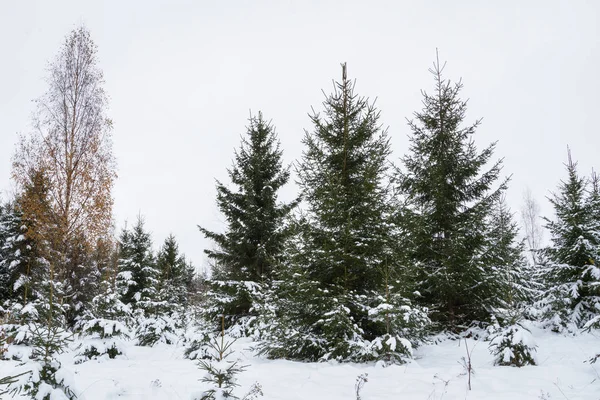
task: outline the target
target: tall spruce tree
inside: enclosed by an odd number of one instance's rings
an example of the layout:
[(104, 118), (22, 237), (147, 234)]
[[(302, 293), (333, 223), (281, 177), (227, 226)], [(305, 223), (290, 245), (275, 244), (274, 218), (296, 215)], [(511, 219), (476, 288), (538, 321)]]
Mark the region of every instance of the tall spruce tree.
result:
[(592, 191), (588, 192), (588, 180), (577, 173), (577, 164), (573, 161), (569, 151), (567, 166), (568, 178), (559, 185), (558, 192), (548, 198), (554, 207), (555, 220), (546, 219), (547, 223), (546, 228), (550, 231), (552, 244), (544, 253), (546, 260), (543, 266), (546, 286), (546, 290), (542, 302), (545, 318), (555, 330), (560, 331), (564, 329), (575, 330), (582, 327), (600, 313), (600, 270), (596, 265), (599, 256), (600, 234), (597, 212), (598, 202), (597, 182), (593, 182)]
[(222, 183), (217, 181), (217, 205), (228, 223), (223, 233), (213, 232), (199, 226), (202, 233), (216, 244), (216, 250), (204, 250), (213, 263), (213, 278), (216, 282), (211, 293), (213, 314), (226, 315), (228, 324), (239, 317), (248, 314), (252, 306), (252, 300), (248, 288), (255, 288), (254, 283), (269, 282), (272, 278), (274, 266), (281, 260), (283, 247), (288, 234), (285, 225), (286, 218), (297, 202), (284, 203), (278, 202), (278, 192), (289, 180), (289, 169), (282, 165), (282, 153), (274, 127), (259, 112), (258, 117), (252, 116), (249, 120), (246, 136), (242, 138), (241, 148), (235, 152), (235, 161), (228, 174), (235, 189), (231, 189)]
[(489, 146), (479, 153), (472, 138), (480, 122), (463, 126), (468, 103), (459, 97), (462, 86), (461, 82), (453, 83), (443, 78), (443, 68), (438, 59), (430, 71), (435, 79), (435, 89), (432, 95), (423, 91), (423, 110), (415, 113), (409, 124), (412, 131), (410, 153), (403, 158), (404, 169), (399, 173), (400, 189), (406, 201), (402, 213), (407, 233), (406, 259), (412, 264), (422, 301), (432, 310), (432, 317), (440, 323), (442, 328), (456, 329), (460, 325), (488, 318), (490, 309), (489, 301), (497, 295), (491, 279), (493, 266), (483, 256), (489, 245), (489, 239), (483, 222), (490, 216), (494, 203), (505, 189), (507, 180), (500, 182), (497, 188), (492, 187), (498, 181), (501, 170), (501, 160), (494, 163), (487, 171), (483, 170), (492, 157), (495, 144)]
[(386, 175), (390, 146), (388, 136), (379, 123), (380, 112), (366, 99), (355, 94), (353, 82), (348, 79), (346, 65), (342, 63), (342, 81), (335, 83), (335, 91), (324, 100), (324, 115), (314, 113), (311, 117), (315, 131), (306, 132), (303, 142), (306, 148), (298, 168), (299, 182), (307, 206), (296, 223), (296, 237), (291, 241), (289, 267), (281, 271), (275, 292), (269, 294), (267, 305), (270, 313), (265, 341), (259, 350), (271, 357), (281, 357), (305, 360), (320, 360), (363, 361), (379, 359), (384, 354), (397, 361), (410, 353), (411, 342), (402, 338), (408, 325), (421, 326), (427, 318), (414, 312), (407, 300), (402, 298), (397, 279), (392, 278), (391, 233), (389, 184)]
[(385, 255), (389, 234), (387, 219), (389, 199), (386, 180), (387, 158), (390, 153), (389, 139), (386, 131), (381, 128), (379, 121), (380, 113), (368, 99), (360, 97), (354, 93), (354, 83), (347, 78), (346, 65), (342, 64), (342, 81), (335, 84), (335, 91), (324, 100), (324, 115), (316, 113), (311, 116), (315, 132), (306, 132), (303, 142), (306, 148), (298, 168), (299, 182), (307, 207), (302, 234), (306, 239), (303, 253), (310, 278), (327, 285), (334, 285), (345, 291), (361, 291), (377, 289), (382, 280), (378, 269)]

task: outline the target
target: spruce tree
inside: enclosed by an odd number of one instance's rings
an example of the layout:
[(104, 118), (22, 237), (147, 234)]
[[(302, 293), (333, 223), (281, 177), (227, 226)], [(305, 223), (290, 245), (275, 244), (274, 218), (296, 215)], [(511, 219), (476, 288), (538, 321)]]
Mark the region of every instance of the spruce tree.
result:
[(160, 294), (160, 271), (157, 266), (152, 250), (152, 243), (150, 235), (145, 229), (143, 220), (140, 216), (131, 231), (124, 230), (121, 236), (120, 242), (119, 273), (117, 274), (116, 285), (123, 303), (131, 305), (133, 313), (135, 328), (135, 335), (139, 345), (151, 346), (158, 342), (163, 342), (169, 344), (173, 343), (178, 339), (175, 330), (177, 325), (172, 318), (171, 307), (167, 299), (161, 298)]
[(496, 297), (485, 299), (491, 310), (493, 325), (489, 330), (491, 334), (489, 350), (494, 356), (494, 364), (520, 367), (526, 365), (536, 365), (534, 353), (537, 347), (531, 333), (524, 322), (525, 310), (527, 306), (534, 297), (537, 290), (536, 283), (532, 279), (532, 271), (524, 255), (524, 240), (518, 240), (519, 229), (503, 197), (495, 203), (488, 221), (488, 236), (489, 244), (484, 254), (486, 264), (492, 265), (492, 273), (487, 277), (491, 282), (490, 293)]
[[(13, 228), (17, 228), (15, 223), (20, 220), (18, 230), (22, 232), (13, 240), (4, 243), (4, 249), (14, 256), (18, 254), (18, 260), (13, 258), (11, 265), (18, 266), (16, 271), (17, 275), (12, 288), (18, 292), (18, 300), (14, 299), (10, 308), (10, 326), (5, 326), (14, 336), (14, 343), (30, 345), (34, 335), (31, 326), (45, 323), (49, 319), (43, 316), (47, 314), (58, 321), (53, 325), (63, 330), (64, 314), (67, 310), (67, 306), (60, 300), (64, 294), (64, 281), (58, 276), (57, 267), (61, 257), (60, 253), (53, 251), (50, 242), (52, 228), (43, 222), (48, 220), (48, 200), (47, 179), (44, 173), (36, 170), (32, 172), (31, 182), (25, 186), (24, 190), (17, 198), (12, 208), (12, 218)], [(21, 212), (25, 208), (30, 210), (27, 217)], [(54, 308), (53, 312), (48, 312), (48, 308)]]
[(140, 216), (131, 230), (124, 229), (121, 234), (120, 239), (120, 249), (119, 253), (117, 283), (120, 290), (123, 303), (130, 304), (135, 308), (141, 307), (143, 303), (154, 299), (156, 295), (156, 288), (158, 280), (158, 271), (156, 267), (155, 260), (152, 250), (152, 243), (150, 234), (145, 230), (143, 218)]
[[(600, 178), (596, 172), (592, 171), (590, 182), (589, 192), (587, 198), (586, 207), (590, 214), (590, 230), (593, 234), (596, 246), (595, 257), (593, 257), (593, 262), (587, 268), (585, 275), (592, 281), (600, 282)], [(597, 295), (600, 295), (600, 284), (598, 285), (590, 285), (591, 292)], [(600, 328), (600, 323), (597, 327)]]
[(158, 253), (156, 262), (159, 273), (159, 298), (174, 306), (183, 307), (187, 305), (189, 288), (194, 275), (194, 267), (186, 261), (185, 256), (179, 252), (179, 248), (176, 240), (173, 235), (169, 235)]
[(80, 349), (76, 363), (103, 356), (111, 358), (124, 354), (124, 340), (131, 337), (132, 317), (133, 317), (131, 305), (122, 303), (116, 280), (116, 268), (117, 261), (116, 248), (106, 248), (104, 253), (96, 257), (97, 260), (104, 260), (108, 263), (101, 269), (106, 272), (100, 284), (99, 293), (93, 297), (84, 314), (79, 318), (75, 327), (86, 339), (84, 344)]
[(30, 275), (28, 268), (32, 262), (34, 244), (32, 240), (27, 238), (27, 226), (22, 214), (19, 210), (17, 204), (8, 202), (4, 204), (0, 204), (0, 307), (8, 308), (16, 302), (22, 303), (26, 291), (29, 287), (31, 282)]
[(405, 258), (412, 265), (422, 302), (431, 309), (433, 318), (439, 322), (442, 328), (456, 329), (461, 325), (488, 319), (490, 306), (489, 301), (497, 295), (491, 279), (492, 267), (483, 256), (489, 245), (489, 239), (483, 221), (489, 218), (494, 203), (506, 187), (506, 181), (501, 181), (495, 189), (501, 170), (501, 160), (496, 162), (488, 169), (483, 170), (493, 155), (495, 144), (490, 145), (479, 153), (472, 138), (481, 121), (464, 126), (467, 107), (467, 102), (459, 98), (463, 83), (453, 83), (442, 77), (443, 68), (438, 59), (430, 71), (435, 79), (435, 89), (432, 95), (423, 91), (423, 109), (415, 114), (409, 125), (412, 131), (410, 153), (403, 158), (404, 169), (399, 174), (400, 190), (404, 198), (401, 212), (407, 236), (407, 242)]
[[(324, 294), (320, 313), (309, 312), (305, 321), (318, 320), (312, 325), (327, 343), (327, 352), (320, 357), (346, 360), (358, 358), (360, 343), (364, 338), (373, 339), (382, 333), (369, 320), (367, 310), (369, 299), (382, 284), (380, 269), (384, 262), (389, 235), (389, 196), (386, 175), (390, 150), (389, 137), (379, 123), (380, 113), (372, 103), (355, 93), (353, 82), (348, 79), (346, 65), (342, 64), (342, 81), (336, 83), (334, 92), (324, 100), (324, 114), (314, 113), (311, 117), (315, 130), (306, 132), (303, 142), (306, 147), (298, 169), (299, 182), (307, 207), (300, 227), (304, 245), (300, 245), (296, 265), (305, 270), (309, 281), (317, 282), (317, 289)], [(302, 303), (311, 299), (294, 299)]]
[(31, 398), (37, 398), (48, 400), (55, 398), (60, 398), (72, 400), (77, 398), (74, 392), (73, 383), (68, 367), (64, 367), (57, 356), (66, 350), (68, 343), (72, 337), (66, 329), (65, 307), (57, 301), (63, 293), (61, 282), (55, 280), (54, 265), (48, 264), (48, 273), (43, 290), (44, 294), (37, 306), (38, 320), (28, 325), (31, 337), (30, 341), (32, 350), (29, 362), (25, 362), (26, 368), (31, 368), (32, 372), (27, 380), (22, 383), (21, 389)]
[(355, 94), (353, 82), (348, 79), (346, 67), (342, 64), (342, 81), (335, 84), (335, 91), (324, 100), (324, 115), (314, 113), (311, 117), (315, 129), (305, 134), (304, 143), (306, 148), (298, 168), (299, 182), (306, 206), (294, 227), (295, 237), (290, 243), (288, 265), (280, 270), (275, 290), (269, 293), (265, 302), (268, 316), (265, 321), (264, 339), (258, 350), (268, 356), (308, 360), (370, 361), (386, 357), (391, 361), (399, 361), (410, 354), (411, 342), (405, 338), (411, 324), (421, 330), (427, 319), (423, 313), (415, 320), (411, 303), (400, 295), (405, 288), (401, 279), (390, 272), (397, 269), (392, 256), (392, 232), (389, 185), (386, 175), (390, 150), (388, 135), (379, 122), (380, 112), (368, 100)]
[(213, 232), (199, 226), (202, 233), (216, 244), (216, 250), (204, 250), (213, 263), (213, 277), (215, 281), (211, 293), (212, 305), (208, 308), (215, 311), (208, 317), (214, 319), (220, 315), (225, 315), (227, 325), (243, 316), (248, 316), (253, 302), (247, 287), (255, 288), (257, 283), (264, 282), (268, 283), (272, 278), (274, 266), (280, 262), (287, 234), (285, 219), (297, 202), (284, 203), (278, 202), (278, 191), (289, 181), (289, 169), (284, 167), (282, 161), (282, 152), (273, 126), (259, 112), (258, 117), (251, 117), (239, 151), (236, 150), (234, 163), (228, 174), (235, 189), (231, 189), (222, 183), (217, 181), (217, 205), (226, 219), (227, 223), (224, 233)]
[(368, 99), (360, 97), (354, 93), (354, 83), (347, 78), (346, 67), (343, 63), (342, 81), (335, 84), (335, 91), (323, 101), (324, 115), (315, 112), (311, 117), (314, 127), (314, 132), (306, 132), (303, 142), (306, 147), (298, 168), (299, 182), (307, 207), (302, 234), (305, 238), (306, 247), (302, 250), (310, 278), (327, 285), (333, 285), (346, 292), (356, 290), (361, 291), (377, 289), (381, 282), (381, 275), (378, 270), (382, 262), (389, 233), (388, 214), (388, 187), (386, 183), (387, 159), (390, 153), (389, 139), (386, 131), (381, 128), (379, 121), (380, 113)]
[(558, 192), (548, 198), (554, 207), (555, 220), (546, 219), (547, 223), (546, 228), (550, 231), (552, 244), (543, 252), (546, 260), (543, 266), (546, 288), (542, 301), (544, 318), (554, 330), (560, 331), (566, 328), (572, 331), (582, 327), (600, 313), (600, 271), (596, 265), (599, 256), (600, 236), (597, 213), (598, 189), (595, 181), (590, 194), (587, 179), (578, 175), (576, 165), (569, 152), (568, 161), (566, 165), (568, 178), (559, 185)]
[[(192, 282), (195, 273), (193, 265), (185, 260), (185, 256), (179, 253), (177, 241), (173, 235), (169, 235), (162, 246), (157, 255), (157, 268), (159, 273), (157, 291), (157, 308), (155, 311), (156, 316), (169, 320), (173, 328), (181, 329), (185, 327), (190, 319), (189, 310), (189, 301)], [(172, 328), (170, 332), (175, 332)]]
[(488, 243), (482, 257), (484, 258), (485, 264), (492, 266), (491, 273), (485, 277), (490, 281), (488, 287), (490, 288), (489, 295), (494, 297), (490, 297), (484, 300), (496, 318), (510, 319), (512, 323), (521, 318), (525, 307), (536, 296), (537, 284), (532, 279), (533, 272), (524, 256), (525, 250), (524, 240), (519, 240), (519, 228), (502, 195), (493, 206), (486, 224), (487, 237)]

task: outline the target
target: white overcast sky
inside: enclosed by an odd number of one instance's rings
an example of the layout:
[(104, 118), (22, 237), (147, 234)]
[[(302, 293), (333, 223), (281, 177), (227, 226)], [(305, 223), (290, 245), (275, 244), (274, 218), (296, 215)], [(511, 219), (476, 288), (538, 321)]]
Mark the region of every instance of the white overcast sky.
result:
[[(463, 96), (469, 99), (469, 121), (484, 117), (475, 139), (480, 148), (498, 139), (496, 158), (504, 157), (504, 174), (513, 176), (507, 198), (514, 212), (520, 210), (523, 191), (529, 186), (548, 216), (552, 211), (545, 198), (565, 174), (563, 165), (568, 144), (583, 173), (600, 168), (600, 133), (597, 120), (600, 113), (600, 1), (304, 1), (0, 1), (0, 190), (10, 194), (10, 160), (19, 133), (29, 133), (33, 99), (45, 92), (46, 63), (55, 56), (69, 31), (78, 25), (85, 24), (99, 48), (99, 63), (105, 75), (106, 89), (111, 99), (109, 113), (114, 122), (114, 151), (118, 161), (119, 177), (114, 189), (116, 222), (119, 227), (143, 214), (157, 246), (171, 232), (179, 239), (181, 248), (198, 268), (208, 265), (202, 250), (210, 245), (197, 230), (197, 223), (218, 231), (224, 224), (215, 204), (214, 178), (227, 182), (226, 173), (251, 111), (261, 111), (276, 126), (288, 164), (301, 157), (303, 129), (312, 129), (307, 114), (312, 106), (319, 111), (323, 98), (322, 89), (330, 93), (332, 79), (340, 77), (340, 62), (348, 62), (349, 77), (357, 79), (357, 93), (377, 100), (384, 126), (389, 126), (395, 160), (406, 152), (409, 132), (405, 119), (421, 107), (420, 89), (430, 90), (434, 83), (428, 71), (439, 47), (441, 60), (447, 60), (446, 77), (456, 80), (463, 77)], [(291, 199), (295, 188), (289, 187), (281, 196)]]

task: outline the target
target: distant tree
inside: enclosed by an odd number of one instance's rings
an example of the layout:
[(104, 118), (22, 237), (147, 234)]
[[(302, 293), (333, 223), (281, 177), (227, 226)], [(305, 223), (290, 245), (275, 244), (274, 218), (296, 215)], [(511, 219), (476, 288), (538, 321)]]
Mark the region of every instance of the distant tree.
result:
[(523, 225), (528, 250), (532, 261), (534, 265), (538, 265), (537, 253), (541, 248), (543, 236), (543, 231), (540, 222), (541, 218), (539, 205), (533, 197), (530, 189), (528, 189), (524, 192), (523, 199), (523, 203), (521, 211), (521, 218)]
[(489, 350), (494, 357), (494, 364), (520, 367), (526, 365), (536, 365), (534, 353), (537, 347), (531, 333), (523, 322), (527, 308), (538, 293), (538, 286), (532, 266), (528, 264), (523, 252), (524, 240), (519, 240), (519, 232), (517, 223), (513, 220), (513, 215), (502, 196), (494, 205), (488, 223), (490, 227), (488, 235), (489, 246), (484, 255), (486, 262), (493, 266), (492, 273), (488, 277), (493, 289), (490, 293), (494, 298), (486, 299), (486, 304), (491, 305), (492, 323), (488, 329), (491, 333)]
[(506, 187), (506, 180), (502, 180), (494, 187), (500, 177), (501, 161), (494, 162), (488, 170), (483, 170), (493, 155), (495, 143), (478, 152), (473, 138), (480, 121), (468, 126), (463, 125), (467, 109), (467, 102), (459, 98), (463, 85), (460, 81), (454, 84), (442, 77), (444, 67), (437, 59), (431, 71), (435, 81), (435, 90), (433, 94), (423, 92), (423, 110), (414, 114), (415, 119), (408, 122), (412, 131), (410, 151), (403, 159), (404, 169), (399, 173), (400, 190), (405, 199), (403, 214), (405, 227), (410, 239), (405, 250), (415, 272), (421, 301), (432, 310), (432, 317), (440, 323), (441, 327), (454, 330), (465, 324), (489, 319), (489, 299), (494, 297), (491, 278), (493, 266), (482, 257), (489, 245), (488, 233), (483, 223), (492, 213), (493, 206)]
[(158, 266), (152, 250), (152, 242), (150, 234), (145, 230), (143, 218), (140, 216), (131, 230), (124, 229), (120, 237), (120, 253), (118, 263), (119, 271), (116, 278), (116, 289), (120, 296), (120, 300), (131, 307), (133, 317), (132, 322), (138, 344), (144, 346), (151, 346), (158, 342), (173, 344), (177, 339), (176, 328), (180, 327), (177, 321), (172, 318), (181, 307), (171, 302), (176, 299), (169, 296), (177, 293), (163, 286), (166, 282), (161, 282), (161, 271)]
[[(97, 48), (84, 26), (74, 30), (68, 35), (55, 60), (49, 64), (48, 91), (36, 101), (37, 107), (33, 122), (35, 130), (32, 134), (22, 137), (13, 159), (13, 178), (21, 189), (34, 184), (33, 180), (41, 173), (45, 176), (48, 193), (48, 219), (43, 221), (38, 218), (38, 224), (46, 224), (45, 232), (52, 236), (45, 238), (51, 251), (58, 278), (64, 281), (69, 294), (63, 299), (70, 304), (71, 313), (77, 313), (92, 296), (89, 278), (100, 276), (88, 263), (98, 239), (110, 235), (113, 202), (111, 192), (116, 174), (110, 134), (112, 123), (106, 116), (107, 98), (103, 88), (104, 78), (97, 64)], [(31, 219), (36, 212), (36, 201), (24, 198), (22, 203), (25, 219)]]
[(549, 199), (554, 207), (555, 220), (545, 218), (551, 237), (551, 246), (545, 249), (544, 254), (546, 259), (543, 267), (546, 289), (542, 302), (545, 320), (556, 330), (560, 331), (564, 329), (573, 330), (580, 328), (600, 314), (600, 269), (596, 263), (599, 257), (600, 235), (597, 212), (599, 194), (597, 180), (593, 179), (592, 190), (588, 193), (589, 183), (587, 179), (578, 175), (576, 165), (569, 152), (566, 166), (568, 175), (566, 181), (561, 181), (557, 193), (553, 193)]
[(532, 282), (533, 274), (523, 254), (524, 241), (519, 239), (519, 229), (510, 210), (507, 205), (504, 197), (500, 197), (494, 204), (488, 219), (487, 239), (490, 243), (483, 255), (486, 263), (492, 266), (491, 273), (484, 278), (491, 281), (489, 285), (491, 289), (489, 293), (491, 298), (486, 299), (486, 304), (492, 306), (496, 318), (507, 318), (518, 310), (523, 312), (523, 306), (533, 300), (536, 292), (536, 284)]
[(156, 298), (159, 273), (152, 250), (152, 243), (150, 234), (145, 230), (143, 217), (139, 216), (136, 223), (130, 230), (126, 228), (122, 231), (119, 240), (119, 253), (117, 281), (117, 286), (121, 296), (121, 300), (126, 304), (131, 304), (134, 309), (141, 307), (144, 302), (150, 301)]
[(184, 307), (188, 302), (188, 293), (194, 274), (194, 268), (191, 264), (187, 262), (184, 255), (180, 254), (177, 242), (173, 235), (169, 235), (162, 246), (157, 255), (157, 268), (159, 272), (159, 297), (170, 304)]

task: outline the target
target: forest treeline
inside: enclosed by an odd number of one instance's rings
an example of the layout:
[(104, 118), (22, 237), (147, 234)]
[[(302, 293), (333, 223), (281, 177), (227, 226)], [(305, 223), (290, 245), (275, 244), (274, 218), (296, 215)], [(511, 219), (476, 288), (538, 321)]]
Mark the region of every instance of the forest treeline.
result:
[[(31, 375), (21, 387), (33, 396), (45, 387), (62, 388), (56, 355), (73, 334), (96, 338), (97, 342), (80, 349), (80, 362), (107, 354), (112, 359), (120, 354), (120, 340), (134, 340), (145, 347), (160, 343), (186, 342), (188, 358), (199, 358), (212, 333), (223, 329), (235, 336), (253, 336), (257, 352), (267, 357), (307, 361), (339, 361), (401, 363), (412, 356), (412, 349), (440, 331), (454, 336), (476, 329), (493, 332), (492, 348), (500, 365), (534, 364), (527, 340), (526, 319), (558, 332), (600, 329), (600, 180), (596, 174), (582, 175), (568, 153), (565, 176), (550, 197), (556, 215), (543, 219), (537, 215), (535, 200), (529, 198), (523, 216), (525, 235), (503, 198), (510, 181), (502, 173), (502, 159), (495, 154), (495, 143), (479, 150), (473, 141), (481, 121), (466, 121), (467, 102), (461, 98), (462, 83), (449, 81), (438, 58), (433, 64), (431, 89), (423, 91), (422, 107), (409, 118), (410, 144), (402, 158), (393, 158), (389, 138), (374, 102), (359, 95), (345, 65), (332, 93), (326, 95), (320, 111), (313, 111), (302, 142), (302, 157), (293, 165), (285, 165), (274, 125), (261, 112), (251, 117), (228, 174), (230, 182), (217, 182), (217, 204), (226, 221), (223, 230), (215, 233), (199, 225), (200, 232), (215, 244), (206, 251), (212, 269), (209, 276), (198, 276), (170, 235), (156, 254), (141, 216), (134, 225), (114, 234), (112, 189), (117, 176), (112, 147), (112, 122), (106, 114), (107, 102), (96, 46), (84, 27), (71, 31), (49, 69), (47, 92), (37, 99), (32, 131), (20, 138), (12, 160), (12, 177), (18, 189), (16, 195), (0, 206), (0, 309), (2, 341), (33, 346), (40, 373)], [(281, 202), (278, 193), (289, 182), (294, 171), (300, 191), (292, 202)], [(550, 246), (540, 247), (541, 222), (550, 236)], [(185, 333), (192, 325), (198, 333), (193, 339)]]

